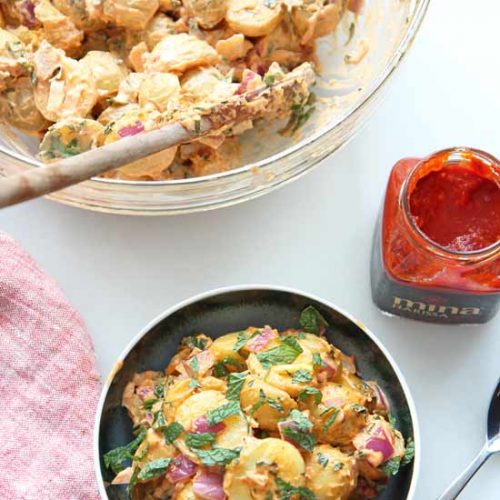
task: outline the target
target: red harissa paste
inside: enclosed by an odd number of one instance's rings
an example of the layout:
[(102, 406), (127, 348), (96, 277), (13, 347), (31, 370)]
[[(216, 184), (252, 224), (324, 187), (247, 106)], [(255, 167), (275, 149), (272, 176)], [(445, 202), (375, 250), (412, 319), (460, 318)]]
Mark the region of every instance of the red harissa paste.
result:
[(436, 153), (424, 159), (408, 158), (399, 161), (393, 168), (389, 177), (383, 209), (373, 244), (371, 272), (372, 296), (377, 306), (384, 311), (422, 320), (449, 323), (476, 323), (488, 321), (496, 314), (500, 304), (500, 165), (494, 157), (478, 150), (456, 148)]
[(424, 234), (433, 241), (449, 250), (460, 252), (472, 252), (489, 246), (500, 240), (500, 187), (492, 180), (484, 177), (474, 170), (454, 166), (431, 172), (419, 180), (410, 196), (410, 208), (411, 214), (416, 224)]

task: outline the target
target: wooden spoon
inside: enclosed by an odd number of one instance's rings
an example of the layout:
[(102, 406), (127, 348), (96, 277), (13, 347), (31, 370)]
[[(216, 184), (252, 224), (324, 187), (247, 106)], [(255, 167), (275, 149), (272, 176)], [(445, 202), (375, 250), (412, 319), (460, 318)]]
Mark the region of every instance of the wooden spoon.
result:
[(45, 195), (78, 183), (174, 146), (191, 141), (208, 134), (221, 133), (226, 129), (244, 121), (267, 117), (277, 117), (289, 114), (292, 105), (304, 102), (309, 94), (309, 87), (314, 81), (314, 71), (309, 63), (304, 63), (289, 73), (281, 80), (272, 86), (260, 88), (234, 97), (203, 112), (200, 119), (195, 122), (192, 117), (182, 122), (175, 122), (158, 129), (141, 133), (54, 163), (0, 179), (0, 208), (9, 206)]

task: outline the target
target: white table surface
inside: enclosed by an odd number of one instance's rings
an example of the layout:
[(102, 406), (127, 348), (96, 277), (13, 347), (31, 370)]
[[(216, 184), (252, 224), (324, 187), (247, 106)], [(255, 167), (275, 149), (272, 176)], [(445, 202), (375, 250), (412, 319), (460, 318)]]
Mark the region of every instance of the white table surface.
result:
[[(369, 286), (369, 257), (372, 232), (390, 168), (400, 157), (425, 154), (452, 145), (470, 145), (500, 156), (500, 118), (498, 34), (500, 3), (492, 0), (435, 0), (413, 47), (375, 116), (354, 140), (337, 155), (326, 160), (310, 174), (266, 197), (235, 207), (207, 213), (169, 218), (135, 218), (91, 213), (41, 200), (0, 212), (0, 227), (17, 238), (58, 282), (87, 323), (95, 343), (100, 370), (105, 375), (126, 343), (154, 316), (180, 300), (212, 288), (243, 283), (265, 283), (291, 286), (322, 296), (354, 314), (377, 334), (397, 360), (413, 393), (419, 416), (423, 447), (421, 474), (415, 499), (432, 500), (460, 472), (483, 443), (488, 400), (500, 374), (500, 317), (481, 327), (444, 327), (385, 317), (372, 305)], [(500, 457), (492, 457), (460, 498), (467, 500), (498, 500), (500, 496)]]

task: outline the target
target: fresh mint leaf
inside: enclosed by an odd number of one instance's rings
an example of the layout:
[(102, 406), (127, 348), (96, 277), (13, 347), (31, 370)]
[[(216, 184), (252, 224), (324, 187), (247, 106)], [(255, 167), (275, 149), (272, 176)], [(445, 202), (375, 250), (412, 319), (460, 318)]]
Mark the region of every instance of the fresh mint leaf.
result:
[(290, 417), (294, 423), (296, 423), (300, 431), (307, 432), (312, 429), (313, 425), (309, 419), (301, 412), (299, 410), (293, 409), (290, 413)]
[(133, 455), (143, 440), (146, 434), (146, 429), (143, 429), (135, 439), (125, 446), (120, 446), (109, 451), (103, 456), (105, 467), (112, 470), (116, 475), (124, 468), (122, 463), (129, 459), (132, 459)]
[(398, 472), (401, 464), (401, 460), (400, 457), (395, 457), (385, 462), (382, 467), (382, 471), (388, 476), (392, 475), (396, 475)]
[(216, 438), (216, 433), (210, 432), (206, 432), (204, 433), (190, 433), (186, 434), (185, 438), (186, 444), (189, 448), (193, 448), (198, 449), (204, 447), (202, 446), (210, 445), (214, 443)]
[(280, 402), (276, 399), (268, 397), (266, 399), (266, 403), (272, 408), (276, 410), (280, 413), (284, 413), (284, 409)]
[(241, 449), (231, 449), (214, 447), (213, 449), (209, 450), (196, 450), (197, 455), (203, 464), (208, 467), (217, 466), (224, 466), (226, 465), (239, 456)]
[(325, 329), (328, 325), (327, 321), (324, 318), (314, 306), (308, 306), (301, 313), (299, 322), (302, 329), (308, 333), (321, 334)]
[(148, 399), (143, 402), (143, 408), (148, 411), (151, 410), (154, 405), (158, 400), (154, 398), (149, 398), (151, 399)]
[(391, 414), (389, 414), (388, 419), (389, 423), (393, 429), (396, 429), (396, 421), (395, 417)]
[(228, 375), (228, 371), (224, 364), (221, 362), (219, 362), (215, 364), (214, 369), (214, 376), (218, 378), (222, 378)]
[(192, 358), (190, 362), (190, 365), (193, 371), (196, 373), (199, 371), (199, 362), (196, 356)]
[(309, 488), (303, 487), (298, 487), (294, 486), (277, 476), (276, 476), (275, 480), (280, 496), (279, 495), (280, 500), (291, 500), (292, 498), (296, 498), (295, 495), (298, 495), (299, 500), (316, 500), (316, 496)]
[(207, 412), (208, 425), (212, 426), (222, 422), (227, 418), (233, 415), (240, 414), (241, 411), (240, 406), (238, 401), (231, 401), (223, 405)]
[(164, 396), (164, 384), (162, 383), (155, 387), (154, 392), (155, 396), (159, 399), (162, 399)]
[(145, 481), (159, 477), (163, 475), (166, 471), (171, 462), (172, 458), (159, 458), (161, 459), (154, 460), (145, 464), (138, 473), (137, 478), (140, 481)]
[(313, 367), (316, 368), (321, 368), (324, 364), (320, 354), (318, 353), (314, 353), (313, 356)]
[(295, 383), (306, 383), (312, 381), (312, 377), (311, 373), (307, 370), (303, 369), (298, 369), (294, 374), (292, 378), (292, 382)]
[(409, 464), (413, 459), (415, 454), (415, 447), (413, 439), (410, 436), (407, 440), (406, 445), (405, 452), (403, 457), (401, 461), (401, 466), (405, 466)]
[(324, 468), (328, 465), (329, 461), (329, 460), (328, 456), (320, 452), (317, 453), (317, 458), (318, 464), (322, 466)]
[(337, 471), (342, 469), (344, 465), (342, 462), (337, 462), (332, 466), (334, 467), (332, 467), (334, 471)]
[(315, 436), (307, 432), (303, 432), (299, 430), (296, 430), (290, 427), (283, 427), (282, 431), (284, 435), (295, 443), (303, 448), (308, 452), (312, 452), (316, 444), (316, 440)]
[(241, 389), (242, 389), (245, 379), (247, 375), (246, 373), (231, 373), (228, 378), (227, 386), (226, 399), (233, 401), (239, 401)]
[(313, 387), (307, 387), (301, 391), (298, 396), (298, 400), (302, 401), (306, 400), (308, 397), (313, 396), (317, 405), (318, 404), (320, 403), (322, 399), (322, 394), (317, 388)]
[(352, 410), (356, 412), (357, 413), (362, 413), (367, 412), (367, 408), (362, 405), (358, 404), (352, 404), (351, 406)]
[(189, 388), (200, 388), (201, 386), (201, 384), (195, 378), (191, 378), (189, 385)]
[(338, 416), (340, 411), (338, 408), (334, 408), (331, 414), (325, 424), (323, 428), (324, 432), (327, 432), (330, 427), (334, 424)]
[(237, 352), (245, 346), (250, 337), (251, 336), (244, 331), (242, 331), (238, 333), (237, 340), (233, 348), (234, 351)]
[(196, 348), (204, 351), (207, 345), (207, 340), (201, 336), (188, 336), (183, 339), (182, 344), (186, 345), (190, 348), (192, 349)]
[(264, 367), (268, 368), (273, 365), (284, 364), (291, 364), (303, 350), (294, 337), (284, 337), (280, 345), (258, 353), (257, 357)]
[(164, 428), (163, 431), (164, 436), (165, 440), (168, 444), (172, 444), (180, 435), (184, 430), (183, 426), (177, 422), (173, 422), (173, 423)]

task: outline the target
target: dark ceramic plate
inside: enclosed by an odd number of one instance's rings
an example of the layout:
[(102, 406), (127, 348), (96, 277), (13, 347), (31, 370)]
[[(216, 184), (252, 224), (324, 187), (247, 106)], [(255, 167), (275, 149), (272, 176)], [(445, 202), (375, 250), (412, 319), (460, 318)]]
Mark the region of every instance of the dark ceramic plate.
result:
[(412, 399), (404, 379), (395, 363), (377, 338), (361, 324), (335, 306), (317, 298), (293, 290), (270, 287), (243, 286), (216, 290), (193, 298), (170, 309), (150, 323), (130, 344), (117, 362), (104, 387), (96, 419), (94, 452), (97, 477), (102, 498), (111, 500), (127, 498), (125, 487), (108, 485), (113, 476), (104, 467), (101, 456), (109, 450), (133, 440), (132, 425), (125, 409), (121, 405), (121, 398), (124, 387), (136, 372), (164, 369), (175, 352), (182, 338), (192, 334), (202, 332), (212, 337), (217, 337), (228, 332), (240, 330), (250, 326), (271, 325), (275, 328), (284, 329), (299, 326), (299, 314), (307, 305), (314, 305), (327, 320), (330, 325), (326, 333), (328, 340), (347, 354), (355, 356), (358, 370), (363, 378), (376, 380), (387, 395), (398, 427), (406, 438), (413, 437), (416, 451), (414, 463), (401, 470), (399, 474), (391, 478), (387, 487), (379, 496), (377, 500), (399, 500), (412, 498), (416, 484), (420, 452), (417, 419)]

